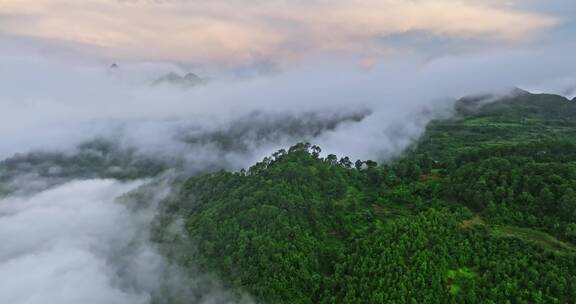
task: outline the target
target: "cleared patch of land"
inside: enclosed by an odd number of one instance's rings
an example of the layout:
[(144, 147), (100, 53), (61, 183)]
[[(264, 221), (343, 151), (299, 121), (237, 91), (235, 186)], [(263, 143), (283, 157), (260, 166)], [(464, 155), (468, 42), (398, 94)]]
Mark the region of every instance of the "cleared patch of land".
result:
[(576, 253), (576, 246), (565, 242), (563, 242), (544, 232), (539, 231), (527, 228), (516, 227), (512, 226), (504, 226), (500, 227), (494, 228), (493, 233), (495, 236), (502, 237), (515, 237), (519, 238), (523, 240), (530, 241), (542, 246), (547, 249), (559, 253)]
[(464, 220), (462, 223), (461, 227), (464, 228), (469, 228), (476, 225), (482, 225), (485, 223), (479, 215), (476, 215), (471, 218), (472, 219)]

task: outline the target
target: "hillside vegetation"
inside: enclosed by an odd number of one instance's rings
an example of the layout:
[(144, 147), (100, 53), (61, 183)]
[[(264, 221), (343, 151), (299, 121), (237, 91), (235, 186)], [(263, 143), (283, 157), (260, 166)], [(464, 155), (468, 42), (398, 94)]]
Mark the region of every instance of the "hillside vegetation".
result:
[[(193, 177), (185, 181), (179, 194), (163, 210), (156, 237), (168, 255), (185, 267), (199, 267), (205, 272), (216, 274), (227, 286), (267, 303), (575, 303), (576, 296), (576, 103), (559, 96), (516, 92), (513, 96), (491, 103), (482, 98), (467, 98), (458, 102), (456, 119), (432, 122), (421, 141), (400, 159), (381, 164), (371, 161), (353, 161), (333, 155), (321, 157), (320, 148), (302, 143), (277, 152), (245, 171), (216, 173)], [(175, 234), (164, 228), (177, 221), (183, 223), (184, 234)]]

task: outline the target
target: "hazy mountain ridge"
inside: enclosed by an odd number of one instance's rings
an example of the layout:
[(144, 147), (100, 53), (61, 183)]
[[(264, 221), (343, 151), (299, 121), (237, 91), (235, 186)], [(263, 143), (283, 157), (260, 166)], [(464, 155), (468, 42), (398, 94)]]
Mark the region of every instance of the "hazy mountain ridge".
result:
[(566, 97), (554, 94), (534, 94), (521, 89), (513, 89), (507, 96), (501, 97), (493, 95), (489, 95), (474, 97), (466, 97), (459, 100), (456, 106), (457, 112), (465, 116), (497, 116), (511, 120), (532, 117), (542, 117), (549, 120), (566, 119), (571, 119), (576, 113), (576, 104)]
[(159, 78), (152, 82), (152, 85), (174, 85), (186, 89), (192, 88), (198, 86), (204, 85), (208, 83), (208, 79), (199, 76), (192, 72), (186, 73), (183, 76), (175, 72), (171, 72)]
[[(172, 153), (156, 154), (141, 150), (135, 146), (128, 146), (117, 138), (99, 138), (83, 142), (70, 151), (44, 151), (40, 150), (17, 154), (0, 162), (0, 194), (7, 194), (16, 191), (38, 191), (73, 179), (112, 178), (122, 180), (138, 179), (157, 175), (165, 170), (172, 169), (189, 173), (207, 172), (234, 167), (234, 163), (230, 163), (227, 159), (231, 155), (246, 156), (263, 146), (277, 144), (285, 141), (294, 142), (312, 139), (326, 132), (332, 131), (343, 124), (359, 122), (371, 113), (368, 111), (359, 111), (355, 113), (317, 113), (311, 112), (298, 115), (255, 112), (214, 128), (206, 129), (193, 127), (179, 130), (174, 135), (166, 134), (182, 145), (184, 149)], [(210, 149), (211, 158), (193, 155), (199, 149)]]
[(247, 151), (251, 148), (271, 142), (280, 138), (285, 138), (298, 141), (304, 139), (312, 139), (320, 135), (325, 132), (334, 130), (342, 124), (359, 122), (371, 114), (369, 110), (361, 110), (361, 111), (346, 113), (323, 113), (311, 112), (299, 114), (275, 114), (259, 112), (255, 112), (251, 113), (215, 130), (200, 131), (195, 134), (186, 134), (182, 136), (183, 140), (191, 145), (204, 145), (208, 144), (216, 146), (217, 150), (228, 151)]
[(499, 146), (508, 146), (520, 143), (557, 139), (576, 140), (576, 103), (560, 95), (548, 94), (533, 94), (516, 88), (510, 95), (502, 97), (488, 95), (484, 96), (462, 98), (456, 104), (456, 115), (451, 119), (439, 121), (432, 121), (429, 125), (427, 131), (420, 140), (416, 149), (417, 151), (430, 153), (436, 157), (440, 157), (446, 149), (455, 150), (473, 149), (482, 145)]

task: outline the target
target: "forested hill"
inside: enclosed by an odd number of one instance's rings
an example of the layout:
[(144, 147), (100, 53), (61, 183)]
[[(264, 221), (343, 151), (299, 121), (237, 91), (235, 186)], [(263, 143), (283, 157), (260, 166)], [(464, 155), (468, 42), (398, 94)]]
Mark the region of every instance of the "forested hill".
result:
[[(286, 150), (281, 150), (245, 171), (223, 172), (189, 178), (178, 195), (163, 211), (156, 237), (168, 255), (186, 267), (198, 266), (205, 272), (215, 273), (225, 284), (241, 293), (247, 292), (260, 302), (272, 303), (576, 303), (576, 108), (573, 102), (559, 96), (518, 93), (494, 103), (478, 98), (462, 99), (457, 106), (458, 116), (452, 120), (432, 122), (419, 144), (397, 161), (379, 164), (373, 161), (355, 161), (333, 155), (321, 157), (320, 148), (306, 144), (298, 144)], [(169, 234), (168, 223), (177, 219), (184, 220), (185, 234)]]
[(548, 94), (532, 94), (522, 90), (516, 89), (507, 97), (483, 96), (462, 98), (457, 102), (455, 107), (456, 113), (452, 119), (432, 122), (417, 148), (420, 152), (444, 158), (471, 148), (502, 146), (510, 146), (523, 143), (562, 139), (571, 140), (576, 140), (576, 102), (561, 96)]

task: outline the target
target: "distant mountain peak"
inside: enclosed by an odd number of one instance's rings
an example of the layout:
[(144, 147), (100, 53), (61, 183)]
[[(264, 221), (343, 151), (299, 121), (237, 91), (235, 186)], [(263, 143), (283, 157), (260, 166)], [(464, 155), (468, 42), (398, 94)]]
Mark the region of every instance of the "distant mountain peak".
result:
[(164, 85), (162, 84), (175, 85), (184, 88), (189, 88), (205, 84), (207, 83), (207, 79), (201, 77), (194, 73), (190, 72), (187, 73), (183, 76), (175, 72), (171, 72), (154, 81), (152, 85)]
[(532, 93), (523, 89), (516, 87), (510, 91), (510, 95), (512, 95), (514, 97), (518, 96), (522, 96), (531, 95)]

